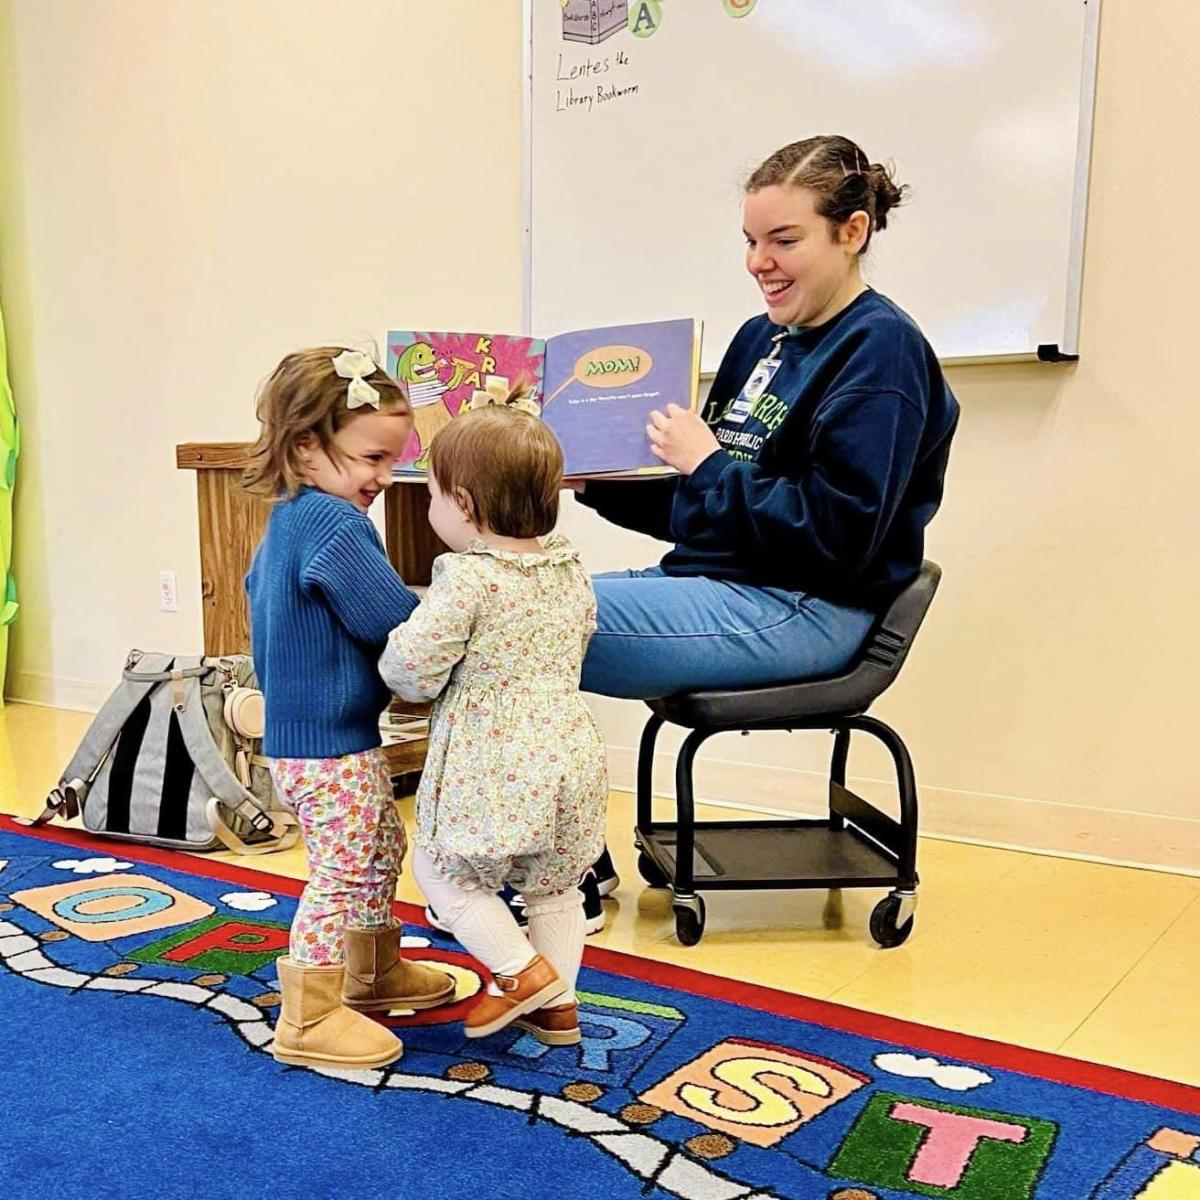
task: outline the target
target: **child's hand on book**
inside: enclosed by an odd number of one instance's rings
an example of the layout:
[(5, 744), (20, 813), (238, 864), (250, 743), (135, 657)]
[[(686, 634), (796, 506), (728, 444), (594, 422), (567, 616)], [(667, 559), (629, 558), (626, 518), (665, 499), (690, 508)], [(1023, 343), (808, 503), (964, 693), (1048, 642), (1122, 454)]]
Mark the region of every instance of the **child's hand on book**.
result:
[(562, 482), (562, 488), (566, 490), (571, 490), (577, 494), (581, 494), (585, 491), (587, 480), (582, 478), (564, 478)]
[(672, 403), (667, 405), (666, 414), (656, 409), (650, 415), (650, 422), (646, 427), (652, 452), (661, 460), (685, 475), (689, 475), (720, 446), (713, 432), (697, 413)]

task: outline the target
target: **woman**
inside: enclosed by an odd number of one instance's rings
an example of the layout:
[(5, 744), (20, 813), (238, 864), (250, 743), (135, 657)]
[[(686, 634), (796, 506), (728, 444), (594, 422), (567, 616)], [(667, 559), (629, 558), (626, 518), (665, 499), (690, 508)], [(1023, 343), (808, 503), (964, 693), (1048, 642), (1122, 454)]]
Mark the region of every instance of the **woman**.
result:
[(903, 195), (887, 170), (842, 136), (819, 136), (786, 146), (762, 163), (747, 182), (743, 210), (747, 269), (759, 284), (767, 312), (744, 323), (721, 362), (702, 417), (672, 404), (654, 416), (647, 432), (656, 455), (679, 475), (655, 482), (588, 481), (576, 486), (580, 501), (616, 524), (676, 543), (658, 566), (595, 577), (599, 622), (583, 667), (583, 690), (619, 697), (645, 698), (696, 689), (748, 686), (826, 676), (844, 667), (861, 647), (877, 615), (920, 570), (924, 529), (940, 503), (948, 453), (959, 410), (931, 348), (911, 319), (861, 278), (860, 259)]

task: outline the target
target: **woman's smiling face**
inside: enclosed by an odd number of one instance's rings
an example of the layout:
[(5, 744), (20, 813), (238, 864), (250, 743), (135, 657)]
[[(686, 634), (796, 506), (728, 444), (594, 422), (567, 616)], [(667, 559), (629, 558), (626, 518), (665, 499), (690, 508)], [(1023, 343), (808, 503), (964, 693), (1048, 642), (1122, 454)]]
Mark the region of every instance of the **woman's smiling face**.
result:
[(863, 287), (858, 267), (858, 254), (864, 242), (869, 222), (866, 213), (856, 213), (841, 226), (834, 226), (816, 211), (816, 195), (805, 187), (771, 185), (746, 194), (743, 206), (743, 223), (746, 240), (746, 267), (758, 283), (772, 321), (782, 326), (820, 325), (841, 310)]

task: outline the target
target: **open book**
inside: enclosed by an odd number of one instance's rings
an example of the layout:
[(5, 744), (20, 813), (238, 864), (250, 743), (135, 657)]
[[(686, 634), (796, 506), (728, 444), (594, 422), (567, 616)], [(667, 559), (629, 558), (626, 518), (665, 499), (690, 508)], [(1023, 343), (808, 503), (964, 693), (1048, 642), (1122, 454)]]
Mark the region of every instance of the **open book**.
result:
[(395, 331), (387, 335), (387, 369), (406, 385), (414, 413), (414, 432), (393, 471), (397, 479), (424, 479), (429, 444), (438, 431), (461, 413), (488, 404), (504, 403), (510, 390), (523, 381), (529, 393), (515, 405), (543, 418), (563, 446), (566, 476), (653, 476), (672, 472), (652, 452), (645, 430), (651, 411), (673, 403), (693, 409), (697, 407), (701, 322), (683, 319), (567, 332), (545, 340), (513, 335)]

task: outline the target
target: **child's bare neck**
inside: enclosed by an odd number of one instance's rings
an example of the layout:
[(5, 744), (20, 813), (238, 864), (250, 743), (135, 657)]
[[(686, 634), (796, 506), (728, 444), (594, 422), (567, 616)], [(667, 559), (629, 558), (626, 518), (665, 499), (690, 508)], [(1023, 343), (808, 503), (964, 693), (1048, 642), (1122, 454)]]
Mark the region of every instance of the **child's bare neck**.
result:
[(493, 549), (516, 553), (527, 553), (540, 554), (545, 552), (539, 538), (522, 538), (508, 537), (484, 528), (479, 530), (478, 537)]

